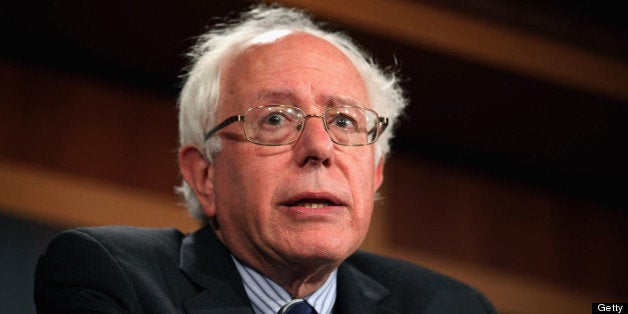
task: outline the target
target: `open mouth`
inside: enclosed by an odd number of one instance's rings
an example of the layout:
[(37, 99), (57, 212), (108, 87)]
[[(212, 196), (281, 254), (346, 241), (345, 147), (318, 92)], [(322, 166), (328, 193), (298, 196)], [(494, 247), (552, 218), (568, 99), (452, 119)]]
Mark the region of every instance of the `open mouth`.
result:
[(302, 199), (290, 204), (286, 204), (289, 206), (295, 206), (314, 209), (322, 208), (328, 206), (334, 206), (338, 205), (329, 200), (313, 199)]
[(295, 196), (283, 203), (284, 206), (291, 207), (298, 207), (310, 209), (319, 209), (327, 207), (345, 206), (344, 202), (343, 202), (337, 197), (329, 193), (307, 193), (307, 195), (302, 194)]

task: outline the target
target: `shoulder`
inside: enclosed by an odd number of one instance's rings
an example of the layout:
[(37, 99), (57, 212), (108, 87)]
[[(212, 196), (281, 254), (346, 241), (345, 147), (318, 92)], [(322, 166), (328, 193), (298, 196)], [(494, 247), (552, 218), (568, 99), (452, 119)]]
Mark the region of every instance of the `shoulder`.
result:
[(103, 227), (87, 227), (73, 229), (61, 232), (51, 240), (44, 254), (44, 258), (53, 259), (60, 258), (66, 260), (72, 259), (80, 260), (92, 257), (102, 259), (106, 258), (130, 264), (144, 264), (156, 261), (178, 263), (181, 243), (184, 234), (175, 229), (164, 229), (142, 228), (123, 226), (105, 226)]
[[(35, 282), (34, 297), (38, 310), (45, 312), (71, 312), (72, 310), (89, 308), (99, 312), (141, 312), (140, 307), (155, 303), (154, 298), (146, 297), (147, 293), (166, 295), (170, 285), (183, 289), (187, 287), (184, 279), (178, 277), (178, 268), (180, 257), (180, 248), (183, 235), (175, 229), (152, 229), (116, 226), (79, 228), (62, 232), (53, 238), (38, 262), (35, 273)], [(167, 302), (168, 297), (163, 297), (159, 306), (170, 306)]]
[(466, 313), (496, 313), (491, 304), (480, 292), (466, 284), (432, 270), (402, 260), (386, 257), (363, 251), (358, 251), (346, 261), (353, 269), (374, 280), (389, 290), (390, 294), (405, 304), (403, 308), (421, 308), (427, 313), (434, 311), (438, 313), (449, 313), (448, 308), (454, 313), (464, 308)]
[(363, 251), (358, 251), (347, 260), (347, 263), (380, 282), (395, 286), (397, 285), (406, 286), (409, 288), (419, 288), (425, 286), (432, 289), (446, 288), (451, 289), (467, 289), (468, 286), (454, 279), (441, 274), (435, 271), (398, 259), (383, 256)]
[(60, 234), (61, 237), (66, 236), (74, 236), (91, 238), (105, 245), (116, 246), (123, 248), (130, 247), (135, 250), (140, 249), (171, 248), (175, 248), (180, 246), (181, 241), (184, 236), (181, 232), (173, 228), (166, 228), (162, 229), (156, 228), (142, 228), (127, 226), (104, 226), (100, 227), (85, 227), (68, 230)]

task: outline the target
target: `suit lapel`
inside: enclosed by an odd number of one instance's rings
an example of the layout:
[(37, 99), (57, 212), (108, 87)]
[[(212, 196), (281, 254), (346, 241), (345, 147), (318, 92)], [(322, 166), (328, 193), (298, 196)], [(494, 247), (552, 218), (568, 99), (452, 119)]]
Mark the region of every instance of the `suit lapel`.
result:
[(253, 313), (249, 300), (242, 284), (242, 280), (230, 257), (230, 253), (218, 239), (210, 227), (204, 227), (198, 231), (185, 237), (182, 244), (180, 262), (180, 269), (187, 277), (197, 285), (199, 293), (183, 301), (184, 308), (190, 313)]
[(339, 268), (338, 277), (338, 286), (336, 303), (334, 309), (334, 314), (340, 314), (361, 313), (365, 314), (386, 313), (397, 313), (394, 299), (390, 294), (389, 290), (370, 277), (360, 271), (356, 268), (344, 262)]
[[(196, 232), (185, 237), (182, 244), (180, 262), (180, 269), (198, 288), (198, 293), (183, 301), (183, 305), (188, 313), (222, 313), (227, 314), (234, 313), (253, 313), (252, 307), (244, 289), (241, 278), (230, 257), (230, 253), (218, 239), (210, 227), (205, 227)], [(365, 314), (398, 313), (395, 299), (390, 294), (389, 290), (373, 279), (347, 263), (343, 263), (339, 268), (337, 298), (334, 308), (334, 314), (342, 314), (361, 313)]]

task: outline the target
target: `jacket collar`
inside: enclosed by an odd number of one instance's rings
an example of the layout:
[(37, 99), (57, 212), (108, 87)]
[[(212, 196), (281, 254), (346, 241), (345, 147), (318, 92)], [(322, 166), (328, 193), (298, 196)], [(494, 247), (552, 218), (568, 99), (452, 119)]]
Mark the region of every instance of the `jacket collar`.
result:
[(366, 314), (373, 313), (399, 313), (393, 308), (396, 308), (394, 300), (388, 289), (372, 278), (365, 274), (349, 263), (345, 262), (340, 267), (338, 273), (338, 287), (336, 303), (334, 309), (334, 314), (357, 313), (362, 313)]
[[(182, 244), (180, 260), (180, 269), (189, 279), (197, 285), (199, 293), (183, 302), (184, 308), (190, 313), (253, 313), (252, 307), (244, 289), (241, 278), (230, 257), (230, 252), (219, 240), (211, 228), (207, 226), (185, 237)], [(350, 264), (346, 262), (339, 267), (336, 303), (334, 307), (334, 314), (355, 313), (396, 313), (393, 298), (389, 297), (390, 293), (388, 289)]]
[(216, 236), (211, 227), (207, 226), (185, 237), (182, 243), (180, 261), (180, 269), (186, 276), (200, 288), (198, 294), (182, 302), (184, 307), (189, 313), (254, 313), (243, 286), (241, 278), (230, 257), (230, 253)]

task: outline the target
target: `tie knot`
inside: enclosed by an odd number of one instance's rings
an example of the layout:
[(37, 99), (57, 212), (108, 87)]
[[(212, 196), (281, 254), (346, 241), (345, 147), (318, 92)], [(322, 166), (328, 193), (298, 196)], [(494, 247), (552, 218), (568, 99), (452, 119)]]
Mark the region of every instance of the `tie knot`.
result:
[(278, 314), (316, 314), (316, 312), (312, 306), (302, 299), (293, 299), (287, 303), (279, 310)]

